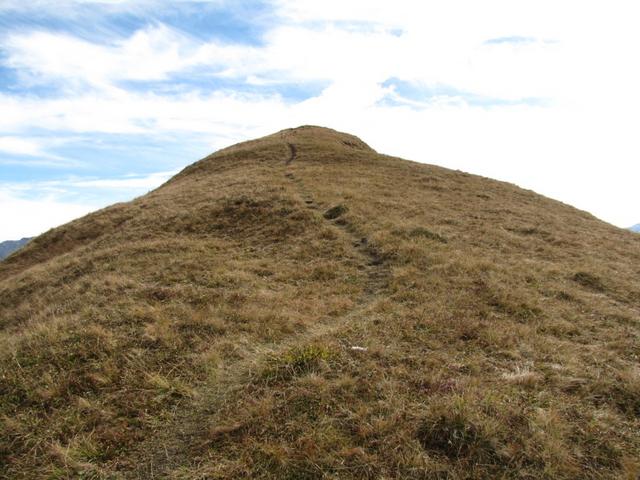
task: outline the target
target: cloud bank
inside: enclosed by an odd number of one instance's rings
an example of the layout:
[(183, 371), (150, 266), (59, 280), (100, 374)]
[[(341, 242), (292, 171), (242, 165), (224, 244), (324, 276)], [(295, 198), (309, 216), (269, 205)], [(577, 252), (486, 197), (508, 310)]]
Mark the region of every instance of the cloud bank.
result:
[[(633, 122), (640, 108), (640, 68), (635, 56), (640, 34), (634, 23), (634, 2), (466, 1), (439, 2), (289, 1), (254, 2), (204, 1), (162, 2), (42, 0), (35, 3), (9, 1), (0, 6), (0, 85), (0, 179), (5, 188), (0, 201), (0, 212), (21, 208), (18, 201), (40, 202), (63, 210), (69, 199), (94, 208), (141, 193), (162, 181), (162, 172), (176, 170), (218, 148), (279, 129), (304, 124), (319, 124), (357, 134), (379, 151), (510, 181), (582, 208), (620, 227), (638, 222), (636, 183), (640, 173), (640, 153)], [(0, 213), (3, 237), (21, 236), (20, 220)], [(41, 185), (55, 181), (57, 190), (45, 198), (32, 188), (18, 190), (22, 184)], [(130, 178), (151, 178), (142, 186)], [(82, 182), (94, 189), (83, 194)], [(54, 225), (41, 220), (41, 230)], [(70, 206), (67, 212), (83, 213)]]

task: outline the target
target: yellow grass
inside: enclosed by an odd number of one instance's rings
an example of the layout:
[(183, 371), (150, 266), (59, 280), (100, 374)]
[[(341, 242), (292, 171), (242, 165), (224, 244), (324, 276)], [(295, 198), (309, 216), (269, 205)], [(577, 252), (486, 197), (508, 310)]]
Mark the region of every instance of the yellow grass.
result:
[(44, 234), (0, 264), (0, 473), (3, 478), (406, 478), (410, 479), (519, 478), (638, 478), (640, 454), (640, 377), (638, 366), (640, 323), (640, 237), (611, 226), (573, 208), (501, 182), (377, 154), (355, 137), (316, 127), (301, 127), (225, 149), (191, 166), (154, 192), (125, 204), (118, 204)]

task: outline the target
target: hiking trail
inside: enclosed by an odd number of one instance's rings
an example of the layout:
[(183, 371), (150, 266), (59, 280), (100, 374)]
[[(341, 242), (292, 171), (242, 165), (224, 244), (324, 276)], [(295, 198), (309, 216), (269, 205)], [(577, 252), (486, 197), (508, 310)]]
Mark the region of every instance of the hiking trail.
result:
[[(289, 181), (297, 197), (303, 201), (307, 208), (318, 212), (327, 223), (349, 237), (355, 256), (359, 261), (358, 269), (363, 275), (364, 289), (349, 312), (336, 318), (328, 317), (308, 327), (304, 331), (292, 334), (278, 342), (253, 345), (252, 354), (234, 363), (223, 365), (215, 379), (209, 384), (200, 387), (195, 406), (191, 411), (177, 407), (175, 415), (164, 435), (165, 440), (161, 445), (147, 446), (142, 445), (141, 450), (154, 448), (154, 453), (145, 457), (151, 459), (149, 464), (140, 465), (136, 474), (151, 478), (166, 478), (174, 469), (189, 464), (192, 449), (206, 445), (208, 428), (231, 429), (236, 428), (222, 423), (218, 425), (212, 422), (222, 406), (231, 402), (243, 385), (242, 378), (251, 378), (253, 373), (262, 367), (265, 359), (284, 353), (294, 347), (311, 343), (325, 336), (333, 334), (353, 322), (361, 320), (363, 316), (387, 288), (391, 272), (389, 266), (375, 247), (371, 245), (366, 235), (344, 217), (346, 209), (329, 208), (321, 214), (325, 206), (317, 202), (299, 175), (293, 173), (297, 166), (294, 162), (299, 156), (295, 144), (287, 142), (289, 155), (284, 162), (284, 175)], [(346, 348), (367, 350), (349, 344), (345, 340), (337, 339)]]

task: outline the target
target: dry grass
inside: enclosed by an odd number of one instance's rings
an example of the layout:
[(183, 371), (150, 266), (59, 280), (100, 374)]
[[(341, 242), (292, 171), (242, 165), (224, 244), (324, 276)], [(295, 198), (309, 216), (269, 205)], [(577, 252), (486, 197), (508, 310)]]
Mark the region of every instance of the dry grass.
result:
[(376, 154), (356, 138), (325, 129), (298, 128), (226, 149), (198, 162), (149, 195), (101, 211), (44, 234), (0, 265), (0, 472), (4, 478), (449, 478), (638, 478), (640, 451), (640, 375), (638, 368), (640, 321), (640, 237), (600, 222), (586, 213), (504, 183)]

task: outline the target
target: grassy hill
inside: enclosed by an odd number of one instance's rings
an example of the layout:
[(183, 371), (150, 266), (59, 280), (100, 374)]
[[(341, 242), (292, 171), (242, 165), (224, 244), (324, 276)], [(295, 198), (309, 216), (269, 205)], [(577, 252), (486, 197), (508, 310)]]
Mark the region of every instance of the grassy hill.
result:
[(4, 478), (272, 478), (295, 479), (346, 478), (458, 479), (471, 478), (638, 478), (640, 463), (640, 236), (602, 222), (584, 212), (506, 183), (379, 154), (355, 137), (319, 127), (300, 127), (224, 149), (194, 164), (149, 195), (99, 211), (39, 236), (0, 265), (0, 471)]

